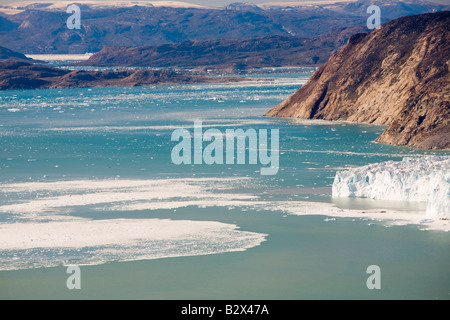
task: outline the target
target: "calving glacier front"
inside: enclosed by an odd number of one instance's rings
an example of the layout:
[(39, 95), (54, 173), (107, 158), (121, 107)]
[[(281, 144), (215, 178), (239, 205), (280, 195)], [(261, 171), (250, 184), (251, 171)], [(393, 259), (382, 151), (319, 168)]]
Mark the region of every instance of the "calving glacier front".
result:
[(427, 157), (412, 158), (406, 157), (400, 162), (389, 161), (384, 163), (374, 164), (358, 168), (337, 172), (332, 189), (333, 197), (364, 197), (383, 200), (420, 201), (427, 202), (427, 210), (426, 212), (429, 217), (450, 219), (450, 156), (431, 156)]

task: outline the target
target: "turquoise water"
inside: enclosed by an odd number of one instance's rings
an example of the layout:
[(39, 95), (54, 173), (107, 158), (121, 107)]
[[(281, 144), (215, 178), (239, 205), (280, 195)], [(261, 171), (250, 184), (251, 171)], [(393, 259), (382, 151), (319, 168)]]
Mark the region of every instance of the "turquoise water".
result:
[[(316, 122), (296, 122), (292, 120), (266, 118), (261, 115), (290, 95), (309, 78), (312, 69), (298, 69), (287, 73), (253, 74), (253, 78), (268, 77), (270, 81), (233, 84), (181, 85), (153, 87), (10, 91), (0, 93), (0, 221), (3, 225), (17, 223), (36, 223), (38, 227), (59, 217), (86, 219), (102, 222), (117, 219), (169, 219), (175, 221), (214, 221), (237, 226), (237, 230), (265, 236), (263, 242), (240, 251), (230, 251), (209, 239), (203, 239), (200, 255), (190, 255), (190, 243), (185, 251), (177, 249), (183, 244), (179, 238), (169, 250), (171, 258), (133, 260), (134, 246), (106, 255), (106, 248), (83, 248), (76, 254), (64, 247), (56, 250), (0, 250), (0, 299), (53, 299), (333, 299), (450, 299), (450, 236), (447, 232), (421, 231), (414, 225), (387, 228), (381, 221), (369, 226), (366, 220), (349, 218), (324, 221), (327, 216), (297, 216), (269, 207), (275, 203), (304, 201), (336, 204), (345, 208), (394, 208), (398, 210), (423, 209), (423, 204), (393, 203), (360, 199), (338, 202), (331, 198), (331, 188), (336, 170), (423, 154), (449, 154), (372, 143), (385, 127), (359, 124)], [(170, 140), (172, 132), (181, 126), (191, 130), (194, 122), (202, 120), (206, 129), (280, 129), (280, 169), (276, 176), (260, 175), (261, 165), (173, 165), (170, 152), (176, 143)], [(129, 182), (112, 189), (106, 182), (143, 181), (162, 193), (151, 199), (135, 198)], [(82, 290), (68, 290), (66, 286), (68, 262), (82, 265)], [(366, 268), (371, 265), (381, 266), (382, 290), (368, 290)], [(33, 183), (58, 183), (63, 181), (82, 181), (86, 185), (76, 190), (52, 188), (33, 189)], [(111, 194), (111, 201), (89, 202), (83, 196), (94, 192)], [(239, 196), (249, 196), (260, 205), (240, 205)], [(95, 265), (84, 266), (88, 254), (101, 256)], [(195, 185), (200, 185), (201, 195), (183, 194)], [(243, 246), (247, 240), (243, 238), (232, 245)], [(5, 210), (10, 205), (20, 205), (18, 210)], [(63, 203), (70, 197), (80, 199), (71, 203)], [(161, 250), (169, 244), (165, 242), (154, 249)], [(198, 202), (187, 206), (182, 202), (194, 200)], [(172, 207), (157, 206), (162, 202), (170, 203)], [(218, 251), (208, 255), (207, 250)]]

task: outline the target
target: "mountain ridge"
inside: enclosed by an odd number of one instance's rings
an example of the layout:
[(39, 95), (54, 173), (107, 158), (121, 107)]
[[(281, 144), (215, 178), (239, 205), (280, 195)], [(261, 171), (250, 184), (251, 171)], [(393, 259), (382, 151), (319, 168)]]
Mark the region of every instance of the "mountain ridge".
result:
[(79, 65), (104, 66), (130, 66), (153, 67), (170, 67), (203, 68), (225, 70), (270, 67), (314, 66), (326, 62), (333, 52), (343, 45), (351, 35), (358, 31), (363, 31), (364, 27), (354, 27), (335, 31), (312, 39), (287, 36), (271, 36), (249, 39), (227, 39), (194, 41), (150, 47), (107, 47), (92, 56), (86, 61), (79, 63)]

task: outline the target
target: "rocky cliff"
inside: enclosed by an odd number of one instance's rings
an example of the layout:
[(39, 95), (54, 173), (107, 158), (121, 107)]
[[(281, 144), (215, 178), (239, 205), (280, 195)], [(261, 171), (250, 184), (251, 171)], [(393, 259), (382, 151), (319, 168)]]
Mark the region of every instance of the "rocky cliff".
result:
[(450, 149), (450, 78), (449, 74), (450, 60), (450, 11), (437, 13), (425, 14), (400, 18), (384, 24), (381, 28), (370, 33), (354, 35), (342, 49), (332, 57), (314, 73), (308, 83), (287, 100), (268, 112), (265, 116), (334, 120), (342, 120), (387, 125), (385, 132), (378, 138), (377, 142), (427, 149)]

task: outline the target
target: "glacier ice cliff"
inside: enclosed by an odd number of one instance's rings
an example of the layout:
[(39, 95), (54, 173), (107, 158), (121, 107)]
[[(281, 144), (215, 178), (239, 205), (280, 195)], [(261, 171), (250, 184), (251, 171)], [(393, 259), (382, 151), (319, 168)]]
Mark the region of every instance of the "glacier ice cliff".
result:
[(417, 158), (407, 157), (400, 162), (390, 161), (337, 172), (332, 189), (332, 193), (333, 197), (361, 197), (384, 200), (415, 201), (427, 202), (427, 208), (426, 212), (427, 216), (435, 218), (445, 218), (450, 219), (450, 156), (430, 156)]

